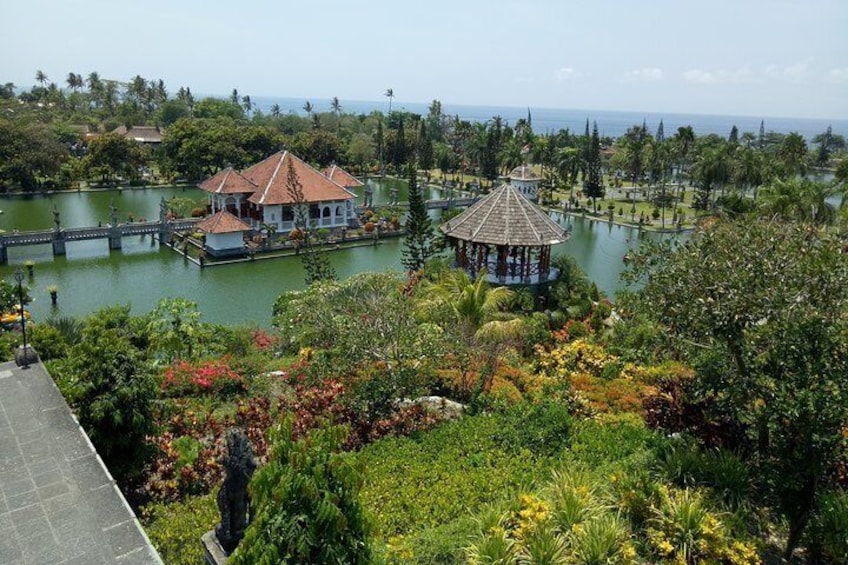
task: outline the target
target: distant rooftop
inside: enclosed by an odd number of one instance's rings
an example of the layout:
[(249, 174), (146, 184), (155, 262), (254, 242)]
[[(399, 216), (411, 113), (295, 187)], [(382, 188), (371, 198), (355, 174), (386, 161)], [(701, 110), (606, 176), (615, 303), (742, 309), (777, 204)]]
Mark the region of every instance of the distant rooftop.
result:
[(18, 369), (14, 363), (2, 363), (0, 367), (0, 563), (34, 565), (163, 564), (84, 432), (79, 426), (52, 379), (39, 363), (26, 370)]
[(162, 132), (158, 127), (152, 126), (132, 126), (130, 129), (122, 125), (115, 129), (113, 133), (132, 139), (140, 143), (162, 143)]
[(522, 165), (513, 169), (510, 173), (509, 178), (517, 180), (541, 180), (541, 179), (537, 172), (531, 167), (526, 165)]

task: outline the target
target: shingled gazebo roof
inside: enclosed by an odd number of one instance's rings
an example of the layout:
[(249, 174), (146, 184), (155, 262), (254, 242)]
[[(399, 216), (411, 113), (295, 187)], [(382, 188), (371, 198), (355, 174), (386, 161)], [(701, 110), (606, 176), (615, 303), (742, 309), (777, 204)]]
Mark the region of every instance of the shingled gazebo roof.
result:
[(566, 241), (569, 237), (567, 232), (549, 217), (545, 211), (525, 198), (514, 186), (504, 184), (474, 204), (461, 214), (440, 226), (441, 231), (448, 236), (461, 240), (485, 244), (535, 247), (553, 245)]

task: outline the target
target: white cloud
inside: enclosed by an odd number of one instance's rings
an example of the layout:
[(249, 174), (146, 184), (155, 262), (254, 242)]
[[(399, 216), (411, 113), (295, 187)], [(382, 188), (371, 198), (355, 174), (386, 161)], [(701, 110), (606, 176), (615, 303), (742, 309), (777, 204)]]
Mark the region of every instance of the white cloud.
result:
[(828, 81), (834, 83), (840, 84), (844, 84), (848, 83), (848, 67), (843, 68), (834, 68), (829, 71), (827, 77)]
[(663, 72), (660, 68), (654, 67), (646, 67), (644, 68), (636, 69), (625, 72), (622, 80), (626, 82), (647, 81), (655, 81), (663, 79)]
[(778, 80), (782, 80), (792, 82), (801, 82), (808, 74), (811, 60), (809, 59), (804, 61), (788, 65), (783, 66), (775, 64), (771, 64), (766, 67), (764, 73), (766, 77)]
[(555, 73), (555, 78), (557, 82), (564, 82), (575, 79), (580, 78), (582, 75), (573, 68), (571, 67), (565, 67), (558, 69)]
[(717, 72), (719, 73), (705, 71), (698, 69), (694, 69), (683, 72), (683, 74), (685, 81), (701, 84), (712, 84), (720, 82), (719, 75), (722, 71)]
[(755, 78), (752, 72), (746, 65), (737, 69), (722, 69), (710, 70), (694, 69), (688, 70), (683, 73), (684, 80), (691, 83), (700, 84), (739, 83), (747, 83), (754, 82)]

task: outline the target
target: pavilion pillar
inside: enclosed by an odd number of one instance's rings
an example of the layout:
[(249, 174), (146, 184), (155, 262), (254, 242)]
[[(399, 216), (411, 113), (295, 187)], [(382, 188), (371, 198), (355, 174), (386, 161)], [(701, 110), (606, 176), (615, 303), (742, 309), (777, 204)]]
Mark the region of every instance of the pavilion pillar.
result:
[(506, 276), (507, 272), (507, 266), (508, 246), (502, 245), (497, 247), (498, 253), (496, 273), (499, 281), (503, 282)]

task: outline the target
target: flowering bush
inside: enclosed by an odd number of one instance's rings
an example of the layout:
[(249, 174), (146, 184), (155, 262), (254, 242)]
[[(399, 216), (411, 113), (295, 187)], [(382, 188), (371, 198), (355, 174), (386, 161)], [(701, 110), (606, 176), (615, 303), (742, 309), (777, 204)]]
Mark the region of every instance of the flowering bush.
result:
[(279, 340), (277, 337), (269, 335), (266, 331), (259, 329), (252, 331), (253, 346), (262, 351), (267, 351), (272, 350), (277, 344)]
[(596, 377), (601, 377), (607, 364), (617, 362), (617, 358), (609, 354), (601, 347), (582, 339), (578, 339), (567, 343), (558, 344), (549, 351), (541, 347), (537, 347), (538, 361), (538, 367), (541, 372), (551, 377), (566, 378), (572, 373), (578, 372), (583, 373), (588, 373)]
[(208, 393), (215, 394), (232, 394), (246, 390), (242, 376), (231, 368), (229, 356), (224, 356), (219, 359), (195, 363), (187, 361), (176, 361), (165, 370), (161, 385), (162, 392), (169, 396), (177, 396)]

